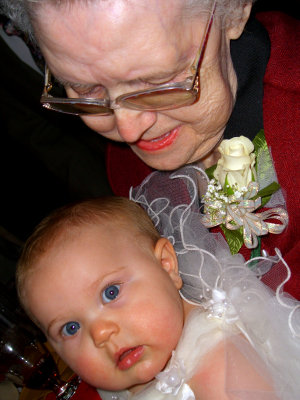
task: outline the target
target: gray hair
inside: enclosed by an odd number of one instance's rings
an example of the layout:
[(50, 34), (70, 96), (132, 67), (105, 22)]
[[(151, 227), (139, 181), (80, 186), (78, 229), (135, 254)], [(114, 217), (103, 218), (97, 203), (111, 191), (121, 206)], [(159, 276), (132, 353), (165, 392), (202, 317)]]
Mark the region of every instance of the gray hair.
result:
[[(28, 35), (29, 39), (34, 40), (34, 35), (33, 22), (36, 15), (38, 4), (45, 3), (53, 3), (53, 6), (57, 6), (69, 4), (76, 2), (103, 1), (105, 0), (0, 0), (0, 12), (12, 20), (16, 28)], [(246, 4), (252, 4), (257, 0), (216, 0), (217, 6), (216, 15), (223, 20), (226, 20), (226, 26), (233, 24), (240, 19), (243, 8)], [(214, 0), (182, 0), (183, 4), (183, 14), (191, 17), (199, 15), (204, 10), (211, 9)]]

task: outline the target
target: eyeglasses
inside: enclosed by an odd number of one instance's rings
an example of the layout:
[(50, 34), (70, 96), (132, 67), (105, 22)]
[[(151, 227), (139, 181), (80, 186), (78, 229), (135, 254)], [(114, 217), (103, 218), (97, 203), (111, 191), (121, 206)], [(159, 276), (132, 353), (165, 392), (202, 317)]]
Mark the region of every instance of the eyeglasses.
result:
[(51, 74), (46, 64), (45, 71), (45, 81), (43, 93), (40, 100), (43, 107), (52, 110), (68, 114), (81, 115), (109, 115), (113, 114), (114, 110), (123, 107), (135, 110), (150, 111), (161, 111), (179, 108), (185, 106), (191, 105), (198, 101), (200, 94), (200, 69), (213, 20), (216, 6), (215, 2), (209, 19), (207, 23), (203, 40), (191, 68), (193, 75), (182, 82), (159, 85), (155, 88), (128, 93), (118, 96), (115, 100), (90, 98), (64, 98), (54, 97), (49, 94), (53, 86), (51, 82)]

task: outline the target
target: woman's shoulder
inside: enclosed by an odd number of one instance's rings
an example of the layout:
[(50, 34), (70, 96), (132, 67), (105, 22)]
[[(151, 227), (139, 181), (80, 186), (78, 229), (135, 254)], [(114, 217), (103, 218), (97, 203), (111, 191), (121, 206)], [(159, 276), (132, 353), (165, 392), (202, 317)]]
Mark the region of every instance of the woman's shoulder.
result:
[(300, 49), (300, 20), (281, 12), (273, 11), (271, 12), (261, 12), (256, 14), (256, 18), (262, 23), (267, 30), (271, 41), (271, 53), (265, 77), (265, 82), (272, 82), (280, 85), (286, 89), (296, 90), (300, 90), (299, 68), (300, 56), (299, 47)]
[(271, 44), (271, 52), (264, 79), (263, 115), (265, 135), (268, 145), (271, 150), (273, 160), (279, 182), (285, 194), (289, 219), (288, 229), (276, 237), (272, 235), (264, 238), (264, 248), (268, 251), (273, 251), (274, 247), (279, 247), (292, 272), (292, 278), (284, 289), (299, 299), (299, 285), (300, 281), (299, 268), (299, 259), (300, 239), (299, 235), (300, 207), (299, 189), (300, 175), (298, 167), (300, 160), (300, 140), (299, 135), (300, 111), (299, 107), (300, 97), (300, 51), (300, 20), (280, 12), (264, 12), (256, 14), (257, 19), (264, 25), (268, 32)]
[(267, 11), (263, 12), (256, 12), (255, 16), (265, 27), (272, 36), (280, 34), (292, 34), (297, 32), (295, 30), (299, 29), (300, 23), (300, 19), (280, 11)]

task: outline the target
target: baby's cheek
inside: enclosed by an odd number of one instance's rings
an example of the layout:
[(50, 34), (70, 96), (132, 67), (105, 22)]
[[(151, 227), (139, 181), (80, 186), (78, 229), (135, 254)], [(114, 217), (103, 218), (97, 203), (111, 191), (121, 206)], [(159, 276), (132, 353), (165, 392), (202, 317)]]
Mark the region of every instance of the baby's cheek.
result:
[(99, 361), (85, 355), (79, 355), (75, 361), (74, 359), (74, 364), (73, 371), (79, 375), (83, 381), (95, 387), (102, 387), (104, 382), (108, 378), (107, 373), (107, 369), (103, 368), (103, 366), (99, 365)]
[(99, 367), (95, 358), (90, 356), (90, 354), (85, 351), (79, 349), (79, 346), (74, 346), (70, 343), (64, 343), (58, 346), (54, 343), (52, 346), (57, 353), (61, 358), (69, 367), (72, 371), (78, 375), (86, 382), (92, 384), (92, 382), (97, 376), (97, 371)]

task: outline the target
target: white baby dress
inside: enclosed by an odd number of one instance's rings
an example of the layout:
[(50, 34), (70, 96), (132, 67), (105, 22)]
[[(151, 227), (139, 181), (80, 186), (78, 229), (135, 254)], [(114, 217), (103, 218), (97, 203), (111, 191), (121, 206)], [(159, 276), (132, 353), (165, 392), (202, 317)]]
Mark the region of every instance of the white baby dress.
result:
[[(289, 279), (289, 270), (277, 248), (272, 256), (261, 257), (246, 263), (241, 255), (232, 255), (226, 242), (220, 234), (212, 234), (201, 223), (201, 213), (199, 209), (199, 197), (205, 188), (205, 174), (198, 168), (189, 166), (172, 173), (164, 172), (154, 172), (138, 187), (131, 191), (130, 197), (145, 208), (161, 235), (168, 238), (173, 244), (177, 254), (180, 274), (183, 281), (181, 295), (186, 301), (199, 305), (190, 314), (185, 324), (182, 336), (165, 370), (158, 374), (155, 379), (140, 392), (131, 396), (128, 392), (111, 393), (99, 391), (103, 400), (195, 400), (195, 395), (187, 383), (194, 374), (204, 356), (225, 339), (226, 363), (226, 384), (225, 391), (229, 400), (300, 400), (300, 303), (283, 292), (284, 283)], [(231, 352), (234, 347), (273, 389), (263, 390), (255, 383), (250, 387), (243, 385), (238, 377), (238, 367), (231, 356)], [(267, 281), (269, 286), (264, 285), (263, 280)]]

